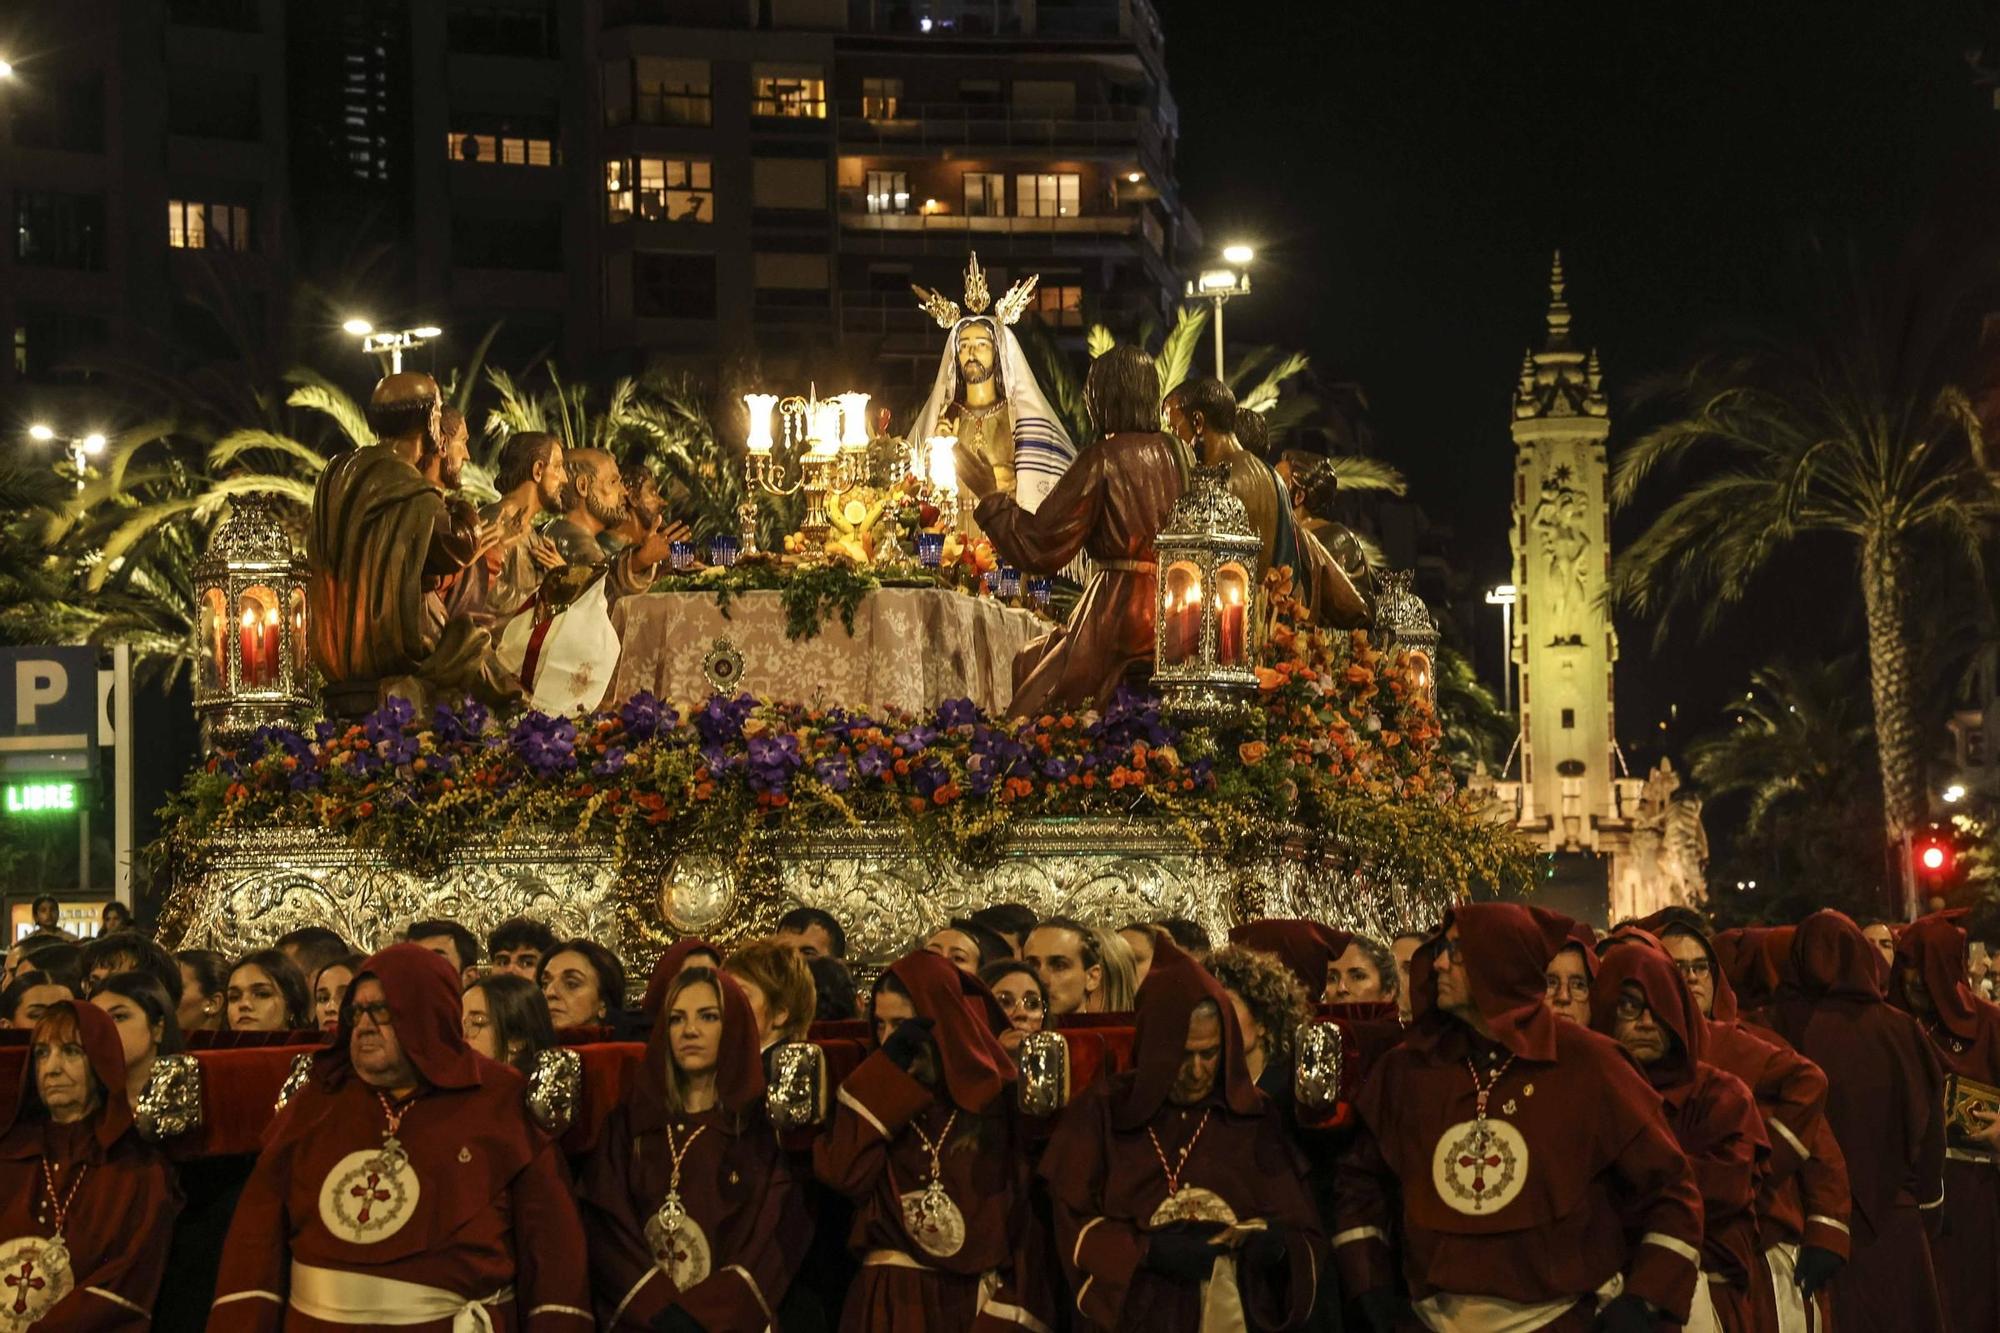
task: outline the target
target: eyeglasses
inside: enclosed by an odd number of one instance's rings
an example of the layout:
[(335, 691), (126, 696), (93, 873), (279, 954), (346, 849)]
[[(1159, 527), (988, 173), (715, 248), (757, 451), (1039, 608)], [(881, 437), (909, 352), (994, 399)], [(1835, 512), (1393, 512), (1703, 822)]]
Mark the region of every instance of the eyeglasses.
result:
[(1590, 993), (1590, 981), (1584, 977), (1547, 976), (1545, 980), (1545, 992), (1548, 996), (1567, 995), (1574, 997), (1584, 997)]
[(1650, 1013), (1649, 1007), (1643, 1000), (1629, 996), (1620, 996), (1614, 1007), (1614, 1015), (1621, 1021), (1632, 1022)]
[(999, 995), (995, 997), (1003, 1011), (1011, 1013), (1017, 1011), (1028, 1013), (1041, 1013), (1044, 1009), (1044, 1001), (1039, 994), (1028, 993), (1019, 996)]
[(1683, 977), (1690, 980), (1705, 978), (1711, 975), (1713, 965), (1706, 959), (1690, 959), (1688, 960), (1675, 960), (1674, 965)]
[(365, 1016), (379, 1027), (393, 1026), (393, 1010), (386, 1002), (373, 1002), (371, 1003), (357, 1003), (351, 1006), (352, 1019), (356, 1021)]

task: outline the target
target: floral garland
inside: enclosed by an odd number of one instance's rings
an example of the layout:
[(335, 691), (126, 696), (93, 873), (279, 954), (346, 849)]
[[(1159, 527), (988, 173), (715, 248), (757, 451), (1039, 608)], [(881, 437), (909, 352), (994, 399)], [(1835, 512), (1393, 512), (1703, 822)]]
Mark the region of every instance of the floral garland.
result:
[(991, 863), (1017, 818), (1118, 814), (1164, 816), (1198, 848), (1234, 856), (1280, 821), (1303, 831), (1334, 867), (1407, 884), (1524, 886), (1535, 875), (1532, 849), (1509, 830), (1485, 820), (1458, 796), (1438, 750), (1439, 729), (1428, 698), (1409, 684), (1402, 657), (1373, 647), (1365, 634), (1313, 627), (1282, 570), (1274, 572), (1257, 703), (1245, 725), (1226, 734), (1172, 724), (1154, 697), (1121, 690), (1105, 709), (1021, 719), (987, 717), (967, 699), (946, 701), (928, 716), (863, 713), (716, 695), (685, 714), (644, 692), (613, 709), (574, 719), (531, 712), (505, 723), (474, 702), (420, 719), (399, 699), (358, 723), (259, 729), (242, 748), (212, 757), (170, 800), (154, 862), (171, 873), (199, 863), (201, 839), (223, 830), (290, 826), (332, 832), (417, 869), (439, 866), (469, 826), (508, 836), (525, 828), (571, 830), (578, 839), (611, 846), (620, 864), (636, 846), (668, 853), (691, 847), (746, 859), (759, 832), (900, 820), (914, 841), (972, 865)]

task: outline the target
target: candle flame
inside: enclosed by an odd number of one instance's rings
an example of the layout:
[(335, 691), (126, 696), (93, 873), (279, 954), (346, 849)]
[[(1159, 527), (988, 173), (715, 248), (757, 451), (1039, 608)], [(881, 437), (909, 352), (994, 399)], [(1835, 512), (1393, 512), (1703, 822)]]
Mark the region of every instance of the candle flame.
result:
[(254, 609), (247, 608), (242, 612), (241, 623), (245, 629), (253, 627), (256, 622), (256, 614)]

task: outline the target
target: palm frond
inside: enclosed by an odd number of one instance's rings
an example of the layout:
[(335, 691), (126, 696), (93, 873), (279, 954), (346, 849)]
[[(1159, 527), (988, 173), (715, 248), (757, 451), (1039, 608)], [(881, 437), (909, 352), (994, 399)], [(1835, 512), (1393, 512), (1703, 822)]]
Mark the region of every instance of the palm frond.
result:
[(1155, 359), (1159, 374), (1162, 394), (1169, 394), (1187, 378), (1198, 346), (1209, 319), (1209, 309), (1205, 306), (1182, 305), (1177, 312), (1174, 328), (1167, 334)]
[(285, 398), (287, 406), (318, 413), (332, 421), (347, 441), (356, 448), (374, 443), (375, 436), (363, 410), (348, 394), (309, 368), (299, 367), (287, 373), (286, 380), (296, 386)]
[(1094, 360), (1110, 350), (1116, 345), (1116, 339), (1108, 328), (1102, 324), (1093, 324), (1086, 333), (1086, 348), (1089, 358)]
[(1382, 460), (1363, 455), (1336, 455), (1330, 457), (1340, 492), (1385, 493), (1397, 496), (1405, 495), (1409, 489), (1407, 479), (1396, 467)]
[(221, 471), (247, 454), (258, 453), (273, 454), (296, 463), (308, 477), (315, 477), (325, 468), (327, 460), (319, 451), (302, 442), (274, 432), (261, 429), (248, 429), (231, 432), (210, 447), (207, 462), (212, 470)]

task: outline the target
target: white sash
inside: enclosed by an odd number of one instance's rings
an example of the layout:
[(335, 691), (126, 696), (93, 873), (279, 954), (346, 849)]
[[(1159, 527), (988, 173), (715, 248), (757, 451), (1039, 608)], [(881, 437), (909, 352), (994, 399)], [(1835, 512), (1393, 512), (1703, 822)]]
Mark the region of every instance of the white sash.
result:
[[(1495, 1297), (1453, 1293), (1437, 1293), (1413, 1304), (1413, 1309), (1426, 1328), (1436, 1333), (1531, 1333), (1550, 1324), (1574, 1308), (1580, 1298), (1568, 1297), (1546, 1302), (1518, 1303)], [(1615, 1275), (1593, 1294), (1599, 1309), (1623, 1292), (1623, 1273)]]
[(1796, 1274), (1796, 1264), (1799, 1248), (1798, 1244), (1786, 1242), (1774, 1245), (1765, 1252), (1774, 1300), (1778, 1333), (1811, 1333), (1812, 1321), (1809, 1302), (1798, 1285)]
[(303, 1315), (326, 1322), (362, 1326), (403, 1326), (451, 1319), (453, 1333), (490, 1333), (494, 1326), (487, 1306), (512, 1302), (515, 1292), (509, 1285), (489, 1296), (473, 1299), (443, 1289), (351, 1271), (316, 1267), (295, 1261), (291, 1265), (289, 1304)]
[[(986, 1314), (1020, 1325), (1034, 1333), (1049, 1333), (1047, 1327), (1023, 1308), (995, 1300), (1001, 1283), (998, 1270), (987, 1270), (980, 1275), (975, 1317)], [(862, 1266), (896, 1267), (920, 1271), (936, 1271), (904, 1251), (889, 1249), (869, 1250), (862, 1259)]]
[(1688, 1318), (1683, 1326), (1685, 1333), (1722, 1333), (1722, 1329), (1709, 1288), (1711, 1281), (1722, 1281), (1722, 1278), (1712, 1278), (1705, 1274), (1699, 1274), (1693, 1291)]

